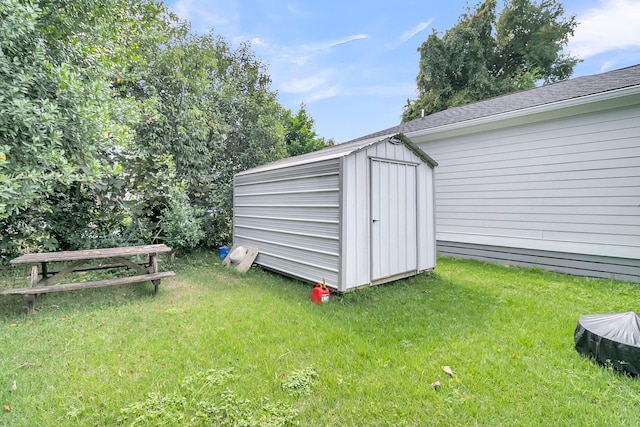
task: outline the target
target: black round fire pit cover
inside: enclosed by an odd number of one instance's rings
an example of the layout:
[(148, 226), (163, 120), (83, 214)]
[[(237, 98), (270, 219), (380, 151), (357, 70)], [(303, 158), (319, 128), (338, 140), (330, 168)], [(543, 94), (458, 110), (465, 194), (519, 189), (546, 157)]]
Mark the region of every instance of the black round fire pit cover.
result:
[(579, 320), (574, 333), (575, 349), (580, 353), (590, 357), (603, 364), (608, 365), (632, 375), (640, 375), (640, 316), (634, 312), (615, 314), (595, 314), (582, 316)]

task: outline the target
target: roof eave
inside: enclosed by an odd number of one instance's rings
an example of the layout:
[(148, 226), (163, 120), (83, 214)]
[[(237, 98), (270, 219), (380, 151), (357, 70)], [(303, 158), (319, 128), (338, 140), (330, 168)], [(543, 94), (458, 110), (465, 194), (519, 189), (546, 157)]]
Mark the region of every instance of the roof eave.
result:
[(387, 139), (396, 138), (401, 140), (407, 147), (432, 168), (438, 166), (438, 163), (421, 149), (409, 138), (403, 133), (399, 133)]
[(403, 133), (408, 137), (412, 139), (419, 137), (427, 136), (444, 132), (453, 131), (473, 126), (479, 126), (512, 119), (516, 119), (527, 116), (551, 112), (557, 110), (581, 106), (588, 104), (612, 100), (619, 98), (640, 94), (640, 85), (636, 85), (623, 88), (595, 94), (588, 95), (546, 104), (521, 109), (492, 115), (434, 127), (413, 131), (407, 131)]

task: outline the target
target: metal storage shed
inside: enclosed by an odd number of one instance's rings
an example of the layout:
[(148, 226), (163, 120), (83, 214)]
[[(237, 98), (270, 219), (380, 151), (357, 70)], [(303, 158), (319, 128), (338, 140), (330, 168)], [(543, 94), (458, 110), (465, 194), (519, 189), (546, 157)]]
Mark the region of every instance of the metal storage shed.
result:
[(640, 282), (640, 83), (640, 64), (591, 76), (583, 76), (448, 109), (360, 138), (364, 140), (400, 132), (439, 161), (436, 188), (437, 247), (440, 255), (477, 259), (510, 265), (533, 266), (563, 273)]
[(434, 208), (434, 167), (438, 164), (403, 135), (399, 134), (372, 138), (334, 146), (321, 151), (284, 159), (239, 173), (234, 178), (233, 243), (260, 248), (256, 263), (266, 268), (310, 282), (320, 282), (324, 277), (329, 287), (341, 292), (364, 286), (384, 283), (433, 269), (436, 262)]

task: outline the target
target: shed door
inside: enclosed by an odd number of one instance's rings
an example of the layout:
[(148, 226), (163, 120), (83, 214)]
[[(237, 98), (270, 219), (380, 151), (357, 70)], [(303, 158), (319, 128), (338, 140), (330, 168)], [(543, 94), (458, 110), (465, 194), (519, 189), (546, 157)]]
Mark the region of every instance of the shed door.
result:
[(377, 280), (417, 270), (417, 176), (416, 165), (371, 158), (371, 282)]

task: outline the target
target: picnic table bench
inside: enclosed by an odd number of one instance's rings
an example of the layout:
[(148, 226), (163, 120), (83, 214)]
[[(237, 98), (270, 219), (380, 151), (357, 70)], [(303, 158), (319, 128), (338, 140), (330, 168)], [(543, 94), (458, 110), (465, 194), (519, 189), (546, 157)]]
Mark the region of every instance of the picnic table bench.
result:
[[(92, 288), (150, 281), (154, 284), (154, 294), (157, 294), (161, 279), (176, 275), (173, 271), (158, 272), (158, 254), (171, 252), (171, 248), (163, 244), (71, 251), (25, 254), (10, 261), (11, 264), (31, 264), (30, 286), (23, 288), (12, 288), (1, 291), (0, 295), (22, 295), (27, 304), (28, 312), (32, 313), (35, 308), (35, 299), (38, 294)], [(136, 273), (135, 275), (100, 280), (57, 284), (64, 277), (71, 273), (92, 270), (117, 268), (126, 267)], [(48, 263), (55, 262), (73, 262), (57, 270), (50, 270)], [(145, 256), (144, 261), (138, 261), (140, 256)], [(135, 262), (128, 259), (135, 256)]]

